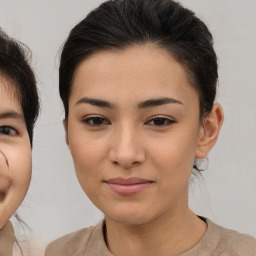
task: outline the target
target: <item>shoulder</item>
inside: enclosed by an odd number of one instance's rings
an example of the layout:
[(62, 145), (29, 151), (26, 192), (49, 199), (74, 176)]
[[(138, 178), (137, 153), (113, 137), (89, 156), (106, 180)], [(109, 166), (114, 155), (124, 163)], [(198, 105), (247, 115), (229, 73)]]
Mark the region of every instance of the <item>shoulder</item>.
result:
[(12, 255), (13, 246), (15, 243), (16, 239), (13, 227), (10, 221), (8, 221), (5, 225), (4, 227), (0, 228), (0, 255)]
[(59, 255), (66, 256), (77, 256), (84, 255), (88, 242), (95, 228), (94, 226), (90, 226), (92, 227), (82, 229), (72, 233), (66, 235), (50, 243), (47, 247), (45, 252), (45, 256), (55, 256)]
[(44, 247), (42, 243), (37, 237), (33, 236), (31, 237), (23, 240), (17, 244), (14, 245), (13, 250), (13, 255), (16, 256), (25, 256), (23, 255), (30, 256), (42, 256), (44, 251)]
[(213, 226), (212, 227), (213, 232), (218, 232), (219, 234), (219, 238), (216, 247), (215, 254), (213, 255), (220, 255), (251, 256), (256, 256), (256, 239), (250, 236), (245, 234), (241, 234), (233, 230), (227, 229), (219, 226), (209, 221), (208, 224)]
[(221, 239), (219, 245), (219, 250), (225, 250), (232, 249), (238, 254), (236, 255), (249, 256), (256, 256), (256, 239), (250, 236), (245, 234), (241, 234), (233, 230), (222, 228), (222, 234)]

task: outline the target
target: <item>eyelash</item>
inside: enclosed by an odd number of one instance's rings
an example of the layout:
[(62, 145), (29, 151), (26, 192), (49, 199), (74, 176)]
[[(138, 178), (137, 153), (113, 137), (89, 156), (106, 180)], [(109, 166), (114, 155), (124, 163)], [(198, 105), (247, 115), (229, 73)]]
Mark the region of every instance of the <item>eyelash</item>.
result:
[[(147, 124), (151, 126), (161, 127), (165, 127), (171, 125), (175, 123), (178, 123), (174, 120), (169, 118), (163, 117), (156, 117), (152, 118), (144, 124)], [(93, 116), (95, 117), (89, 117), (82, 120), (82, 122), (89, 126), (94, 127), (100, 127), (105, 125), (109, 125), (111, 123), (103, 117), (97, 116)], [(163, 124), (155, 125), (157, 124), (150, 124), (150, 122), (155, 122), (158, 121), (163, 122)], [(93, 124), (94, 120), (95, 121), (101, 122), (99, 123)]]
[[(106, 124), (110, 124), (110, 122), (108, 122), (104, 117), (96, 116), (92, 116), (94, 117), (89, 117), (82, 120), (82, 122), (89, 126), (94, 127), (100, 127)], [(103, 121), (104, 122), (100, 124), (98, 123), (99, 124), (94, 124), (90, 122), (93, 121), (97, 121), (95, 120), (99, 121)]]
[[(169, 118), (158, 116), (160, 117), (156, 117), (152, 118), (148, 121), (145, 123), (150, 125), (152, 126), (161, 127), (165, 127), (171, 125), (175, 123), (176, 123), (178, 122), (174, 120)], [(163, 121), (163, 124), (155, 125), (157, 124), (149, 124), (151, 122), (156, 122), (154, 121), (159, 121), (157, 122), (161, 121), (159, 122)]]
[(9, 126), (1, 126), (0, 129), (0, 135), (7, 136), (16, 136), (18, 133), (15, 129)]

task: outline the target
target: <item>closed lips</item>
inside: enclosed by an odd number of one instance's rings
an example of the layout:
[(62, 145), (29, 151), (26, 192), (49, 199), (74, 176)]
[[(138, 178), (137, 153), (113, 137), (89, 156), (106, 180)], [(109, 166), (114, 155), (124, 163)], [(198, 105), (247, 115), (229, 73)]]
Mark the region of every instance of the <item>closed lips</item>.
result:
[(110, 179), (105, 181), (105, 182), (112, 190), (118, 194), (126, 196), (133, 195), (137, 194), (142, 191), (149, 186), (155, 182), (152, 181), (139, 178), (131, 178), (127, 179), (119, 178), (113, 178), (115, 179)]
[(105, 182), (108, 183), (123, 185), (130, 185), (146, 183), (153, 183), (153, 181), (148, 180), (140, 178), (134, 177), (132, 178), (127, 178), (129, 179), (121, 178), (115, 178), (106, 180)]

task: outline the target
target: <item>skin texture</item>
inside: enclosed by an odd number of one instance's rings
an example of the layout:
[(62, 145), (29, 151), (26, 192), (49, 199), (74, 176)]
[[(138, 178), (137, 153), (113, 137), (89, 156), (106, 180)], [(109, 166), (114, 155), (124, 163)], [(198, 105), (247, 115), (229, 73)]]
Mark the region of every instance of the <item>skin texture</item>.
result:
[[(223, 114), (220, 105), (215, 105), (211, 114), (201, 122), (199, 116), (199, 100), (197, 92), (191, 86), (184, 68), (165, 50), (151, 45), (135, 46), (119, 51), (104, 51), (96, 53), (82, 62), (75, 72), (69, 103), (69, 117), (64, 122), (67, 134), (67, 143), (72, 154), (78, 179), (83, 189), (91, 200), (105, 215), (107, 231), (106, 239), (110, 250), (115, 255), (176, 255), (194, 246), (203, 235), (207, 225), (188, 209), (188, 184), (193, 164), (195, 158), (204, 158), (216, 141), (223, 118)], [(115, 178), (129, 179), (134, 177), (142, 179), (148, 182), (148, 186), (133, 194), (124, 194), (114, 191), (109, 184), (109, 180)], [(161, 104), (151, 100), (166, 99), (173, 99)], [(109, 107), (105, 104), (90, 100), (95, 99), (108, 102)]]
[(0, 81), (0, 229), (6, 224), (9, 219), (17, 209), (19, 207), (25, 196), (29, 186), (31, 175), (31, 148), (29, 138), (20, 104), (13, 90), (13, 85), (8, 81), (1, 78)]

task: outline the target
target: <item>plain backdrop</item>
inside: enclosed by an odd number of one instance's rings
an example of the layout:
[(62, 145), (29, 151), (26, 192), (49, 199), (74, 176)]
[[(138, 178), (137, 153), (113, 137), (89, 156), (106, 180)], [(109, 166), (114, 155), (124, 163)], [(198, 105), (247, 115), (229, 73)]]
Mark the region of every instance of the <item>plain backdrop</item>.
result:
[[(41, 114), (36, 126), (33, 153), (33, 174), (30, 188), (26, 198), (18, 212), (45, 244), (51, 240), (72, 231), (95, 224), (104, 216), (90, 202), (80, 187), (75, 174), (71, 157), (65, 143), (62, 122), (64, 111), (58, 95), (58, 77), (59, 49), (73, 26), (83, 18), (102, 1), (98, 0), (43, 0), (0, 0), (0, 26), (10, 35), (25, 43), (33, 53), (32, 64), (36, 73), (41, 97)], [(199, 17), (203, 19), (210, 29), (215, 39), (215, 47), (219, 61), (219, 88), (217, 101), (222, 104), (225, 114), (225, 121), (217, 144), (210, 154), (208, 170), (204, 172), (204, 179), (197, 180), (192, 184), (190, 194), (190, 206), (197, 213), (207, 217), (219, 224), (252, 235), (256, 237), (256, 99), (256, 0), (181, 0), (182, 4), (196, 12)]]

